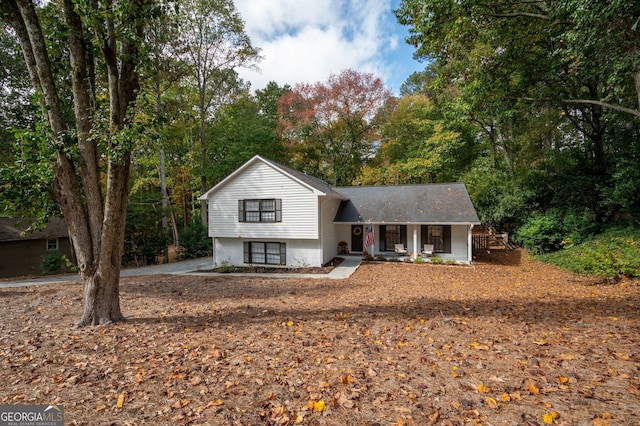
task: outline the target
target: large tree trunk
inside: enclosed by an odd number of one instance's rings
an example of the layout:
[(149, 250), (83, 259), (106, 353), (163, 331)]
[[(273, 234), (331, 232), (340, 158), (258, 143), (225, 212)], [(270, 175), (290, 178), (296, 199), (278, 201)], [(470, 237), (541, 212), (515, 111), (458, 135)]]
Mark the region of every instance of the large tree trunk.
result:
[[(144, 19), (134, 15), (144, 16), (144, 0), (129, 2), (130, 16), (123, 16), (123, 22), (114, 22), (108, 16), (105, 22), (94, 26), (96, 40), (102, 52), (107, 71), (110, 106), (110, 134), (106, 160), (107, 167), (106, 190), (103, 195), (97, 145), (91, 133), (95, 123), (92, 99), (93, 89), (90, 84), (93, 65), (86, 60), (93, 57), (84, 41), (86, 36), (81, 17), (77, 13), (71, 0), (63, 0), (65, 23), (68, 27), (71, 76), (76, 132), (71, 132), (61, 104), (42, 31), (35, 8), (31, 0), (0, 0), (0, 16), (16, 30), (35, 91), (42, 93), (43, 113), (49, 123), (53, 145), (57, 148), (53, 167), (55, 173), (52, 194), (66, 220), (77, 258), (84, 291), (82, 315), (79, 326), (94, 325), (116, 322), (124, 319), (119, 302), (119, 278), (124, 245), (124, 233), (129, 190), (132, 141), (123, 140), (120, 131), (126, 127), (127, 112), (137, 96), (138, 76), (135, 69), (139, 61), (139, 47)], [(119, 40), (115, 29), (129, 24), (133, 22), (126, 39)], [(91, 11), (102, 17), (111, 15), (96, 11)], [(109, 7), (108, 2), (100, 5)]]

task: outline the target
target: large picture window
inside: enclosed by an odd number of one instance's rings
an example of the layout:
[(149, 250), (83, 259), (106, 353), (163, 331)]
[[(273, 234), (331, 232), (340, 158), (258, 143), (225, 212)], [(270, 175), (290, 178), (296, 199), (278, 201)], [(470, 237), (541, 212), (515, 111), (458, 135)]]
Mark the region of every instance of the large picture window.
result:
[(439, 253), (451, 253), (451, 225), (421, 225), (421, 237), (423, 244), (432, 244), (434, 247), (434, 252)]
[(406, 235), (407, 235), (407, 225), (380, 225), (379, 229), (380, 239), (379, 249), (382, 251), (393, 251), (395, 244), (402, 244), (406, 245), (407, 241)]
[(247, 200), (238, 200), (238, 218), (239, 222), (281, 222), (282, 220), (281, 209), (281, 199), (247, 199)]
[(261, 264), (282, 265), (286, 264), (286, 244), (277, 242), (258, 242), (252, 241), (244, 243), (244, 262), (247, 263)]

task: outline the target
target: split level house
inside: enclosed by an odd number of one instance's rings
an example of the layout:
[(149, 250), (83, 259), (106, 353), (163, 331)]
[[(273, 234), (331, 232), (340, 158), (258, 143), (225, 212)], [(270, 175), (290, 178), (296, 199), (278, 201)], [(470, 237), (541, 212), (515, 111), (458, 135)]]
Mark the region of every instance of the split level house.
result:
[[(213, 240), (213, 265), (268, 265), (292, 267), (314, 267), (326, 264), (346, 248), (349, 254), (361, 254), (365, 251), (372, 255), (397, 256), (396, 249), (399, 244), (407, 251), (403, 256), (421, 257), (425, 243), (432, 247), (434, 256), (462, 263), (469, 263), (472, 259), (472, 227), (481, 224), (463, 183), (450, 183), (411, 185), (334, 187), (322, 180), (259, 156), (255, 156), (199, 198), (208, 203), (208, 234)], [(370, 230), (373, 234), (373, 244), (365, 247), (366, 235)]]

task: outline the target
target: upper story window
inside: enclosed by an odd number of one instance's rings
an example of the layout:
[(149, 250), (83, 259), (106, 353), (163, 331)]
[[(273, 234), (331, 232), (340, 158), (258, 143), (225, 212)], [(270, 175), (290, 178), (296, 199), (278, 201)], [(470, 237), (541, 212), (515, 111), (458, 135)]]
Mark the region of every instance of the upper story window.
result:
[(281, 199), (247, 199), (247, 200), (238, 200), (238, 214), (239, 222), (281, 222), (282, 220), (281, 209)]

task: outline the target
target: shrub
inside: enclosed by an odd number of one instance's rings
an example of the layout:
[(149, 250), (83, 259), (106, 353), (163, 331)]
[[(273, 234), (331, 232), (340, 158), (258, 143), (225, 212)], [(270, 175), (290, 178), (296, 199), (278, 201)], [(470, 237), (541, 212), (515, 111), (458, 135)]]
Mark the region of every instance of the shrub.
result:
[(49, 250), (46, 254), (42, 255), (40, 259), (40, 269), (44, 275), (52, 275), (61, 272), (62, 268), (64, 264), (64, 256), (60, 251), (56, 250)]
[(541, 254), (548, 253), (559, 250), (563, 241), (560, 218), (556, 215), (552, 213), (543, 214), (534, 212), (516, 234), (516, 240), (527, 249), (534, 254)]
[(414, 263), (419, 264), (420, 264), (424, 263), (424, 259), (421, 257), (416, 257), (414, 261)]
[(594, 213), (587, 209), (575, 209), (563, 210), (555, 209), (544, 213), (534, 212), (520, 228), (515, 235), (515, 240), (534, 254), (541, 254), (550, 253), (565, 248), (569, 248), (584, 241), (596, 232), (597, 226)]
[(211, 241), (207, 234), (207, 227), (197, 219), (194, 222), (182, 231), (180, 238), (180, 246), (181, 248), (180, 259), (191, 259), (209, 256), (212, 254), (212, 250)]
[(439, 256), (434, 256), (430, 258), (430, 263), (437, 264), (441, 264), (443, 263), (443, 259)]
[(376, 256), (376, 260), (381, 261), (387, 261), (387, 259), (384, 255), (380, 254), (379, 254)]
[(634, 277), (640, 277), (640, 230), (633, 228), (624, 228), (620, 229), (612, 229), (589, 239), (583, 243), (562, 251), (542, 256), (540, 258), (572, 272), (608, 277), (623, 275)]

